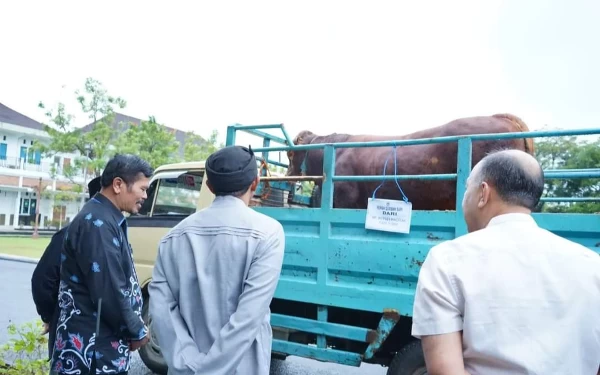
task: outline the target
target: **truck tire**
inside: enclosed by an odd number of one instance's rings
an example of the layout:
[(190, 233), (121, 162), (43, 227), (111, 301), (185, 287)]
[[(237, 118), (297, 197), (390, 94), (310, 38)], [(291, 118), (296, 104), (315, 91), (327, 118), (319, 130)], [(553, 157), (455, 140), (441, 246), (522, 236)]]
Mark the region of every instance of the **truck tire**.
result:
[(142, 317), (145, 323), (150, 329), (150, 337), (149, 342), (138, 350), (140, 356), (145, 365), (153, 372), (160, 375), (167, 375), (168, 371), (168, 367), (162, 356), (156, 337), (151, 327), (151, 323), (149, 320), (149, 296), (144, 297), (144, 303), (142, 311)]
[(274, 188), (272, 188), (268, 193), (266, 199), (261, 199), (260, 205), (264, 207), (284, 207), (284, 194), (283, 190)]
[(395, 355), (388, 368), (387, 375), (427, 375), (427, 371), (424, 356), (421, 345), (421, 341), (417, 340), (411, 342), (405, 346), (398, 352)]

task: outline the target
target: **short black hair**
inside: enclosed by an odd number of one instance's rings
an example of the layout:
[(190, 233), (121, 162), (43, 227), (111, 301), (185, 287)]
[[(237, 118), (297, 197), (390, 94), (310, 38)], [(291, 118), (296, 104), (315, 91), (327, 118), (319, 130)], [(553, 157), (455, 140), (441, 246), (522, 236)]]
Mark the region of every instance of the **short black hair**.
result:
[(228, 192), (216, 191), (214, 193), (215, 196), (221, 196), (219, 197), (228, 196), (232, 196), (238, 198), (243, 196), (248, 190), (251, 187), (252, 183), (250, 183), (247, 187), (241, 190), (236, 191), (232, 192)]
[(152, 176), (153, 170), (149, 163), (136, 155), (128, 154), (117, 154), (107, 163), (101, 177), (101, 184), (103, 188), (110, 186), (115, 178), (121, 178), (129, 187), (139, 179), (138, 175), (141, 173), (148, 178)]
[(506, 203), (513, 205), (524, 207), (533, 211), (539, 202), (544, 189), (544, 174), (539, 162), (536, 169), (528, 168), (526, 164), (512, 153), (508, 152), (502, 152), (507, 150), (499, 150), (489, 154), (481, 160), (479, 180), (484, 181), (493, 186), (502, 200)]

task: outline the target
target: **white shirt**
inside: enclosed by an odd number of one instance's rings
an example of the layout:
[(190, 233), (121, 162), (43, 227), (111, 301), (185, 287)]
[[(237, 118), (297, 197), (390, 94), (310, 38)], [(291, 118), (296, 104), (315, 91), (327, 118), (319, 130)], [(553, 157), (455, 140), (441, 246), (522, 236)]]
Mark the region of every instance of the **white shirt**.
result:
[(230, 196), (215, 198), (211, 206), (188, 217), (169, 232), (161, 241), (149, 290), (152, 327), (169, 368), (169, 375), (269, 375), (271, 357), (272, 333), (269, 307), (279, 279), (284, 255), (285, 239), (282, 225), (274, 219), (247, 207), (240, 199)]
[(529, 214), (508, 214), (495, 217), (486, 228), (438, 245), (431, 249), (420, 271), (414, 304), (412, 333), (414, 337), (463, 331), (463, 354), (466, 368), (472, 375), (519, 374), (596, 375), (600, 364), (600, 255), (582, 246), (567, 240), (539, 227)]

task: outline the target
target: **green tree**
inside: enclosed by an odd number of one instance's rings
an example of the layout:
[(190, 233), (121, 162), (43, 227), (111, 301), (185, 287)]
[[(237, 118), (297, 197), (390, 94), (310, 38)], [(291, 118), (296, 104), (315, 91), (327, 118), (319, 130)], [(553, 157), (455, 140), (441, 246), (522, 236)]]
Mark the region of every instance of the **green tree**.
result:
[[(578, 139), (573, 136), (570, 137), (558, 137), (536, 140), (536, 156), (544, 169), (581, 169), (600, 168), (600, 140), (596, 139), (592, 141)], [(546, 179), (544, 197), (561, 197), (594, 198), (600, 197), (600, 182), (598, 178), (576, 179)], [(592, 202), (563, 203), (545, 202), (541, 208), (543, 212), (551, 212), (592, 213), (600, 212), (600, 203)]]
[(114, 141), (114, 149), (113, 153), (129, 153), (136, 154), (150, 163), (153, 168), (165, 164), (179, 161), (178, 155), (179, 143), (175, 137), (175, 135), (164, 126), (156, 122), (155, 118), (150, 116), (148, 121), (142, 121), (139, 126), (132, 125)]
[(207, 159), (209, 155), (213, 153), (219, 149), (224, 147), (224, 144), (218, 144), (218, 131), (214, 129), (206, 140), (192, 131), (186, 133), (186, 139), (184, 145), (184, 161), (202, 161)]
[(67, 113), (66, 107), (63, 103), (59, 102), (55, 110), (47, 109), (43, 101), (38, 104), (39, 108), (46, 110), (45, 114), (48, 119), (48, 123), (44, 125), (44, 130), (52, 137), (48, 146), (36, 141), (35, 148), (41, 150), (45, 156), (52, 156), (58, 153), (79, 153), (80, 157), (76, 158), (72, 164), (63, 170), (63, 174), (73, 182), (73, 177), (83, 171), (84, 168), (92, 172), (92, 177), (99, 176), (110, 152), (110, 146), (115, 134), (112, 124), (114, 120), (114, 107), (124, 108), (126, 104), (125, 100), (119, 97), (110, 96), (100, 82), (88, 77), (85, 82), (83, 91), (75, 90), (76, 99), (82, 110), (93, 123), (90, 129), (84, 132), (81, 128), (72, 127), (73, 115)]

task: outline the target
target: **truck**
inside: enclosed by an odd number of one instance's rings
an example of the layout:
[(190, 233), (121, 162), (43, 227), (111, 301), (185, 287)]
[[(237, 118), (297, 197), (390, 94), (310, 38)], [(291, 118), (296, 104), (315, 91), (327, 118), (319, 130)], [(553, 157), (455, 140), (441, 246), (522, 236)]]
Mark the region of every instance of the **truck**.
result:
[[(472, 167), (472, 143), (481, 140), (600, 134), (600, 129), (493, 134), (377, 142), (294, 145), (283, 125), (235, 125), (228, 126), (226, 145), (235, 145), (237, 133), (242, 132), (261, 138), (263, 147), (254, 149), (260, 162), (257, 167), (262, 179), (251, 203), (252, 208), (279, 221), (283, 225), (286, 239), (285, 254), (280, 278), (271, 306), (271, 321), (273, 329), (272, 357), (283, 360), (289, 355), (352, 366), (360, 366), (362, 362), (386, 366), (388, 375), (415, 375), (427, 373), (420, 341), (411, 336), (412, 308), (420, 267), (432, 246), (468, 233), (461, 206), (467, 178)], [(203, 161), (165, 165), (157, 168), (151, 180), (148, 196), (139, 214), (128, 218), (130, 236), (136, 266), (145, 301), (143, 316), (150, 329), (150, 342), (140, 350), (140, 356), (147, 367), (158, 374), (167, 374), (167, 367), (161, 355), (159, 342), (153, 334), (151, 318), (148, 313), (149, 300), (148, 289), (160, 239), (184, 218), (210, 205), (214, 197), (207, 187)], [(442, 179), (456, 180), (456, 211), (412, 211), (409, 233), (366, 229), (367, 209), (333, 209), (334, 182), (343, 180), (366, 181), (400, 181), (409, 179), (437, 180)], [(455, 141), (458, 145), (456, 172), (442, 175), (378, 176), (340, 176), (335, 174), (336, 149), (344, 147), (390, 147)], [(532, 216), (540, 226), (598, 252), (600, 248), (600, 214), (572, 214), (535, 212)], [(323, 176), (275, 176), (269, 173), (269, 166), (287, 167), (287, 163), (269, 158), (275, 152), (320, 148), (324, 151)], [(545, 171), (545, 178), (562, 179), (600, 178), (600, 168), (575, 170), (559, 169)], [(301, 191), (302, 181), (322, 180), (321, 189), (314, 189), (310, 196)], [(575, 202), (596, 199), (562, 197), (542, 200)], [(267, 129), (279, 131), (283, 136), (268, 133)]]

